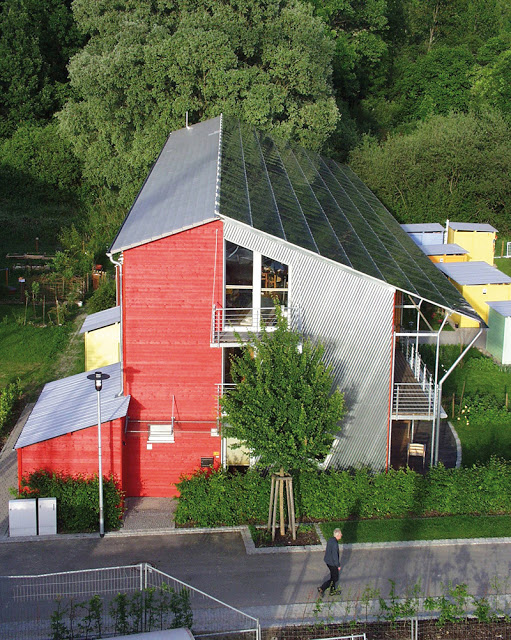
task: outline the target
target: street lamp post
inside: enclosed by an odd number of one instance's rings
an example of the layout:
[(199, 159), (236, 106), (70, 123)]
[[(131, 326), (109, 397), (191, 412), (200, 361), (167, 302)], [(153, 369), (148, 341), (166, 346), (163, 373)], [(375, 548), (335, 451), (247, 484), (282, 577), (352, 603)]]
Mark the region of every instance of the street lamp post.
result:
[(87, 376), (87, 379), (94, 380), (97, 393), (98, 446), (99, 472), (99, 529), (100, 537), (104, 537), (104, 520), (103, 497), (103, 485), (102, 462), (101, 422), (101, 412), (100, 393), (102, 389), (102, 381), (111, 377), (107, 374), (103, 374), (100, 370)]

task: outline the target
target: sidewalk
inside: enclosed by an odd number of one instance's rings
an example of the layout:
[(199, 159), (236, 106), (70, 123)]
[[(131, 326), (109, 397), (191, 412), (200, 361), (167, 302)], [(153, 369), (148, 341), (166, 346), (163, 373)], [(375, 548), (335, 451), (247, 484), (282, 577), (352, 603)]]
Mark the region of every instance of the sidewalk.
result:
[(17, 453), (13, 448), (23, 427), (31, 412), (34, 405), (33, 403), (27, 405), (24, 409), (18, 421), (6, 442), (0, 454), (0, 539), (8, 536), (9, 521), (8, 506), (9, 500), (14, 498), (10, 492), (10, 488), (16, 488), (18, 483), (17, 474)]

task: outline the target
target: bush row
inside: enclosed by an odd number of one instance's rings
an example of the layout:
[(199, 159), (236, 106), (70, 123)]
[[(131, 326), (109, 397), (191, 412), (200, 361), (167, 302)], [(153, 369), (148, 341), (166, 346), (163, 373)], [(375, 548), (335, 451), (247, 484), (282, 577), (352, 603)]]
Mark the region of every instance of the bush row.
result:
[[(441, 465), (433, 468), (423, 476), (409, 469), (395, 470), (375, 474), (366, 469), (347, 471), (303, 472), (294, 478), (295, 507), (298, 518), (317, 520), (340, 520), (350, 518), (371, 518), (433, 515), (490, 514), (511, 513), (511, 463), (493, 457), (488, 463), (460, 469), (447, 469)], [(232, 525), (263, 522), (267, 519), (270, 488), (270, 476), (263, 477), (257, 470), (251, 469), (245, 474), (229, 475), (222, 471), (207, 473), (202, 471), (190, 477), (183, 477), (177, 485), (181, 495), (175, 517), (178, 524), (192, 524), (198, 526)]]
[(20, 380), (18, 378), (16, 381), (8, 384), (0, 393), (0, 434), (1, 436), (3, 431), (8, 425), (14, 408), (16, 404), (21, 397), (22, 393)]
[[(22, 478), (20, 498), (55, 497), (57, 501), (57, 529), (59, 533), (66, 532), (88, 532), (97, 531), (99, 526), (99, 481), (97, 476), (72, 476), (62, 473), (53, 473), (43, 470), (38, 470)], [(114, 477), (104, 477), (103, 482), (104, 530), (120, 529), (123, 510), (123, 494)]]

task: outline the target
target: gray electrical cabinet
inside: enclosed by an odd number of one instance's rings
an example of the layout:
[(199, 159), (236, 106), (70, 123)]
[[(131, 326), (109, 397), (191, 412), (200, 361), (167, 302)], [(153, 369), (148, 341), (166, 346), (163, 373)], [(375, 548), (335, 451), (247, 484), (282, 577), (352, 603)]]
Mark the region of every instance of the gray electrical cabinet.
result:
[(38, 498), (38, 535), (55, 535), (57, 532), (57, 511), (56, 498)]
[(37, 535), (37, 510), (36, 499), (19, 499), (17, 500), (9, 500), (9, 533), (10, 537), (25, 536), (33, 536)]

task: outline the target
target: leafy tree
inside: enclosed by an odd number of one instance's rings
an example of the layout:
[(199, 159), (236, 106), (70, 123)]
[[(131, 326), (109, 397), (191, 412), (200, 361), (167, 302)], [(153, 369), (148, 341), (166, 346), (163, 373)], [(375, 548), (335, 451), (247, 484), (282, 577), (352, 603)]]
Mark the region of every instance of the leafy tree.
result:
[(69, 2), (65, 0), (4, 0), (1, 5), (0, 16), (0, 136), (6, 136), (13, 132), (16, 127), (28, 121), (47, 120), (55, 110), (61, 107), (67, 94), (67, 73), (66, 66), (70, 57), (82, 43), (82, 39), (74, 24)]
[(241, 357), (232, 359), (231, 371), (236, 387), (222, 398), (221, 403), (230, 436), (236, 438), (257, 457), (259, 465), (289, 471), (316, 468), (329, 452), (335, 435), (339, 430), (339, 423), (345, 412), (343, 394), (336, 389), (332, 392), (331, 368), (323, 362), (323, 347), (302, 339), (298, 333), (289, 330), (281, 311), (277, 308), (278, 319), (275, 331), (266, 330), (258, 337), (254, 336), (250, 345), (244, 347)]
[(499, 53), (491, 63), (478, 66), (474, 71), (474, 83), (472, 88), (473, 100), (474, 106), (479, 110), (483, 110), (491, 108), (495, 108), (502, 112), (509, 119), (511, 119), (511, 47), (509, 47)]
[(447, 219), (490, 223), (502, 232), (510, 231), (510, 218), (511, 187), (508, 177), (511, 170), (511, 127), (499, 113), (487, 112), (478, 117), (474, 114), (451, 114), (447, 116), (434, 116), (418, 124), (416, 129), (407, 135), (395, 133), (381, 143), (367, 137), (363, 144), (350, 155), (351, 166), (397, 217), (401, 223), (426, 222), (443, 222)]
[[(231, 372), (235, 388), (220, 400), (229, 436), (234, 437), (256, 457), (260, 466), (278, 469), (280, 477), (291, 470), (302, 470), (316, 468), (329, 452), (345, 411), (343, 394), (336, 389), (332, 390), (333, 382), (330, 369), (323, 361), (323, 348), (306, 340), (301, 344), (303, 338), (296, 332), (290, 331), (278, 305), (276, 331), (263, 331), (260, 337), (253, 336), (250, 345), (244, 347), (241, 357), (232, 359)], [(285, 533), (283, 480), (274, 495), (275, 501), (270, 506), (270, 514), (280, 501), (280, 532)], [(288, 504), (291, 529), (294, 539), (295, 535), (295, 516), (292, 504)]]
[(318, 149), (334, 130), (338, 115), (331, 87), (331, 64), (333, 44), (322, 22), (313, 16), (311, 8), (297, 0), (259, 2), (252, 0), (213, 2), (206, 0), (178, 0), (172, 3), (143, 0), (120, 3), (111, 1), (75, 0), (73, 8), (78, 25), (91, 38), (84, 49), (71, 60), (69, 70), (74, 96), (59, 115), (62, 130), (72, 141), (77, 153), (85, 162), (85, 176), (95, 184), (118, 190), (123, 204), (129, 204), (169, 132), (184, 125), (185, 112), (189, 111), (191, 123), (224, 113), (238, 116), (245, 121)]
[(467, 111), (470, 100), (470, 92), (471, 82), (469, 78), (469, 73), (474, 61), (473, 55), (464, 46), (456, 47), (439, 46), (414, 60), (403, 58), (399, 61), (396, 71), (397, 77), (392, 92), (397, 96), (398, 108), (398, 117), (400, 121), (424, 119), (427, 115), (436, 114), (446, 115), (451, 111)]

